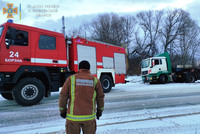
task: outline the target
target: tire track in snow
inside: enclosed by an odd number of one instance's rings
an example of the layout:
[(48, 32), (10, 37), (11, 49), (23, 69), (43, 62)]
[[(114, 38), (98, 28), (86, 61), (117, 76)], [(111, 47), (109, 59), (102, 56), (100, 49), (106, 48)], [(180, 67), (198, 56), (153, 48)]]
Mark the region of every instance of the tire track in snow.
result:
[(99, 127), (106, 126), (120, 124), (128, 123), (135, 122), (146, 121), (151, 120), (155, 120), (159, 119), (160, 120), (168, 118), (183, 117), (184, 116), (199, 115), (200, 115), (200, 112), (197, 112), (193, 113), (189, 113), (174, 115), (169, 115), (156, 117), (152, 117), (143, 119), (136, 119), (135, 121), (135, 119), (127, 121), (116, 122), (101, 124), (97, 126)]

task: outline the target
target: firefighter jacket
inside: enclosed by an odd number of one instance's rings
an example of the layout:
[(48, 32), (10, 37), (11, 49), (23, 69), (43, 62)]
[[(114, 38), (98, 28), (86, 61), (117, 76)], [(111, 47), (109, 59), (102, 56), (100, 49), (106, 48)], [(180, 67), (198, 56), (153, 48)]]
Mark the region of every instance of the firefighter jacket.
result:
[(60, 93), (59, 103), (60, 113), (66, 113), (67, 111), (67, 119), (73, 121), (86, 121), (95, 119), (96, 113), (96, 106), (97, 104), (97, 109), (103, 111), (104, 105), (104, 94), (101, 85), (100, 81), (95, 77), (91, 75), (90, 74), (89, 70), (81, 69), (80, 69), (78, 74), (73, 75), (70, 77), (68, 77), (64, 84)]

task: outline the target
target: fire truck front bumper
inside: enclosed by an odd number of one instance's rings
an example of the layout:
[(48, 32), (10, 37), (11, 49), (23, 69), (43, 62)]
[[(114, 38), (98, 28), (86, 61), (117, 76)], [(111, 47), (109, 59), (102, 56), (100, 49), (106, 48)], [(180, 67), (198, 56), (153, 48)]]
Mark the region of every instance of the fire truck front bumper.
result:
[(5, 87), (6, 81), (5, 74), (4, 73), (0, 73), (0, 93), (9, 93), (13, 92), (10, 90), (7, 89), (9, 88)]

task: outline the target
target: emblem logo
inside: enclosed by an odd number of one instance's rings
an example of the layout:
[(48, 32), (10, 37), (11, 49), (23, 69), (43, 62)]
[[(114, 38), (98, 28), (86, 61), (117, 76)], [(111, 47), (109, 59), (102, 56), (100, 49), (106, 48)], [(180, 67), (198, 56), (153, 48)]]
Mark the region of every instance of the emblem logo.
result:
[(9, 14), (7, 16), (7, 18), (13, 18), (13, 13), (17, 14), (18, 12), (18, 8), (16, 7), (17, 8), (13, 8), (13, 5), (15, 4), (7, 4), (8, 8), (3, 8), (3, 14), (7, 14), (5, 13)]

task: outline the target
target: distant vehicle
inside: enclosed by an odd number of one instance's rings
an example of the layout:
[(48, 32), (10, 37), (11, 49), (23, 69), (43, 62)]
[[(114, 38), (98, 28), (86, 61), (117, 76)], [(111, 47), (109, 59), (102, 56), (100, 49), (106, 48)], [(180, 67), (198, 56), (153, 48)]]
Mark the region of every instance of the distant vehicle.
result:
[(148, 58), (143, 60), (142, 63), (141, 70), (142, 74), (142, 78), (143, 82), (156, 83), (160, 83), (164, 84), (165, 83), (174, 81), (175, 82), (186, 82), (190, 83), (195, 82), (195, 81), (200, 79), (200, 69), (192, 67), (191, 65), (184, 65), (186, 66), (181, 65), (177, 65), (177, 67), (176, 68), (172, 68), (169, 54), (166, 52), (164, 53), (163, 53), (154, 57)]
[[(109, 92), (114, 85), (118, 83), (125, 83), (126, 66), (125, 55), (125, 50), (124, 48), (105, 43), (84, 39), (79, 37), (75, 38), (65, 38), (63, 34), (33, 27), (7, 22), (0, 26), (0, 92), (3, 97), (10, 100), (15, 99), (19, 104), (27, 106), (37, 104), (44, 97), (49, 97), (51, 92), (59, 91), (59, 89), (63, 84), (67, 77), (78, 72), (78, 64), (83, 60), (88, 60), (91, 66), (91, 74), (100, 79), (104, 92)], [(21, 37), (17, 39), (20, 34)]]

